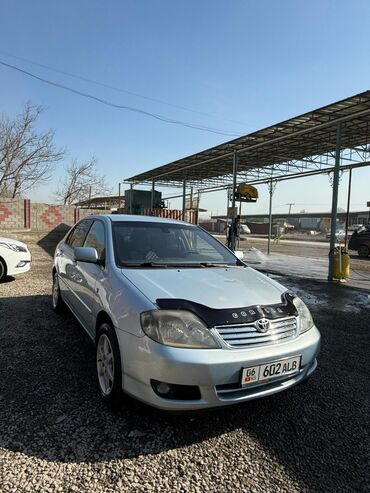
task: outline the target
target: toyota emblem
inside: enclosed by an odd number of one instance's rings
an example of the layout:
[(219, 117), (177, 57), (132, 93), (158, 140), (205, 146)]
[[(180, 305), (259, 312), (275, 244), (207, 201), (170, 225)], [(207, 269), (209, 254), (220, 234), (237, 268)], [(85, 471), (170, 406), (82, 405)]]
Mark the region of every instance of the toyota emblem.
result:
[(255, 326), (258, 332), (264, 333), (268, 331), (270, 324), (269, 320), (265, 318), (263, 318), (256, 321)]

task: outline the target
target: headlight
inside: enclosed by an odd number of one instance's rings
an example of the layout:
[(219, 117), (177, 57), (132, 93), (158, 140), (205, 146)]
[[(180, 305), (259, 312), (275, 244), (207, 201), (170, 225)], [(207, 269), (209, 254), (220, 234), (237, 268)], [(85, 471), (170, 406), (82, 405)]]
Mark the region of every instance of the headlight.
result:
[(206, 326), (191, 312), (177, 310), (155, 310), (141, 313), (141, 325), (145, 334), (156, 342), (169, 346), (185, 348), (211, 349), (220, 347)]
[(314, 323), (311, 314), (309, 310), (305, 304), (299, 297), (295, 297), (293, 300), (293, 304), (294, 304), (298, 312), (299, 318), (299, 333), (301, 334), (307, 331), (313, 327)]
[(0, 246), (7, 248), (16, 252), (27, 252), (27, 249), (21, 246), (11, 243), (0, 242)]

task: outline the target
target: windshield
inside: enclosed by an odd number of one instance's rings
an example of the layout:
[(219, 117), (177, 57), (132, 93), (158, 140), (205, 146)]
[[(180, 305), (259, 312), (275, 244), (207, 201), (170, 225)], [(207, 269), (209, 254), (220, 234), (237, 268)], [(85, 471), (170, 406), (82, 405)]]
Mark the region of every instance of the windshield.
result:
[(125, 222), (114, 221), (112, 225), (113, 231), (113, 240), (116, 263), (119, 267), (132, 266), (154, 267), (163, 265), (170, 266), (190, 266), (209, 267), (221, 265), (241, 265), (242, 263), (237, 259), (221, 244), (205, 231), (200, 228), (180, 223), (176, 224), (171, 223), (135, 221)]

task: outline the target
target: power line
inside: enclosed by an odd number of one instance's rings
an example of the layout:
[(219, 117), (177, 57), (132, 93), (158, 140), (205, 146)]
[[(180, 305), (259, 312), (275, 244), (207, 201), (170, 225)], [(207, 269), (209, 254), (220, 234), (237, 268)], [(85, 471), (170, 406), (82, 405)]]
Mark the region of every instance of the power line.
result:
[(125, 105), (121, 105), (78, 90), (66, 85), (55, 82), (41, 77), (11, 64), (9, 64), (0, 60), (1, 65), (19, 72), (47, 84), (70, 92), (83, 97), (91, 99), (95, 101), (114, 108), (123, 109), (148, 116), (167, 123), (174, 124), (190, 128), (227, 136), (240, 136), (241, 134), (232, 132), (191, 123), (172, 119), (159, 114), (152, 113), (141, 109)]
[[(216, 116), (209, 113), (204, 112), (180, 105), (164, 101), (160, 99), (154, 98), (121, 88), (105, 83), (98, 81), (82, 76), (69, 72), (63, 70), (57, 69), (48, 65), (44, 64), (22, 57), (17, 56), (0, 50), (0, 53), (12, 58), (37, 66), (72, 78), (97, 85), (106, 88), (119, 92), (124, 93), (140, 98), (157, 103), (180, 109), (197, 114), (213, 118)], [(241, 125), (246, 126), (246, 124), (242, 122), (226, 118), (224, 120)]]

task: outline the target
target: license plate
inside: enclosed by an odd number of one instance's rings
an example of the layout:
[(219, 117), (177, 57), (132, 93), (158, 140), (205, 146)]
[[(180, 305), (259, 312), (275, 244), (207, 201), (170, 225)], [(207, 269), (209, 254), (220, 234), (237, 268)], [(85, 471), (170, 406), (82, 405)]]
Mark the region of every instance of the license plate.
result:
[(242, 386), (247, 386), (253, 384), (264, 384), (269, 382), (274, 379), (286, 376), (292, 376), (299, 373), (301, 356), (295, 356), (297, 357), (288, 358), (248, 368), (243, 368), (242, 375)]

